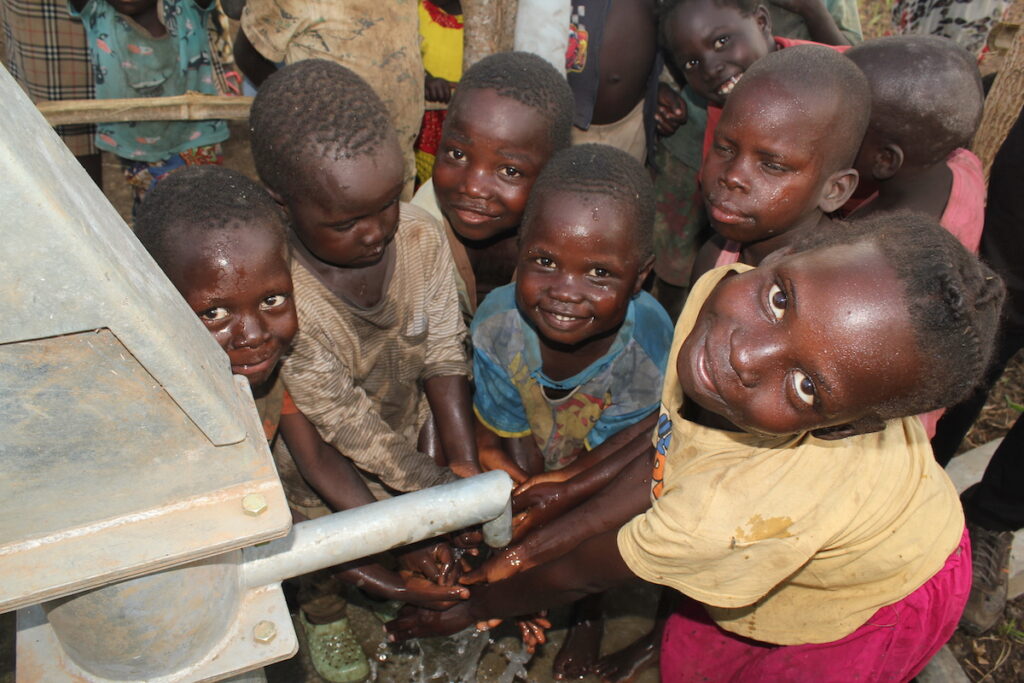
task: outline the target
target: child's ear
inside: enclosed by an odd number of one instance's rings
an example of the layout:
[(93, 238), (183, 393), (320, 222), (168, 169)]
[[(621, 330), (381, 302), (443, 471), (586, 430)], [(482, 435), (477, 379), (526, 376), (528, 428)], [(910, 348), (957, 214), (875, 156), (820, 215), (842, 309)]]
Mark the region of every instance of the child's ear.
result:
[(276, 191), (265, 184), (262, 184), (264, 188), (274, 201), (280, 205), (283, 210), (287, 213), (288, 211), (288, 207), (287, 203), (284, 199), (281, 194)]
[(879, 150), (875, 157), (872, 167), (872, 179), (882, 181), (892, 178), (900, 169), (904, 161), (904, 154), (901, 147), (894, 143), (886, 143)]
[(654, 256), (652, 255), (647, 260), (638, 272), (632, 293), (635, 296), (640, 292), (644, 283), (652, 271), (654, 263)]
[(826, 214), (832, 213), (842, 207), (851, 197), (857, 186), (859, 178), (858, 172), (852, 168), (846, 168), (833, 173), (824, 184), (818, 207)]
[(753, 16), (759, 28), (768, 41), (770, 46), (774, 46), (770, 13), (765, 5), (759, 4), (753, 12)]
[(837, 440), (853, 436), (881, 431), (885, 428), (885, 421), (875, 417), (867, 417), (852, 423), (848, 423), (812, 430), (811, 434), (815, 437), (822, 440)]

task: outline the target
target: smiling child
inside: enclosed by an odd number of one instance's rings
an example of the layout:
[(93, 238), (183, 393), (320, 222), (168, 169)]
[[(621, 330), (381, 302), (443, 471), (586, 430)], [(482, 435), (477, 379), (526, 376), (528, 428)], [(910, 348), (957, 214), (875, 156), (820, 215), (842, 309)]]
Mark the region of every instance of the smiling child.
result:
[[(574, 506), (599, 490), (630, 462), (631, 454), (600, 447), (615, 435), (641, 422), (656, 411), (671, 335), (671, 323), (661, 306), (641, 288), (654, 260), (651, 239), (653, 200), (651, 184), (641, 165), (626, 152), (603, 145), (584, 144), (558, 152), (541, 173), (531, 194), (520, 233), (516, 282), (494, 290), (481, 305), (472, 327), (476, 380), (475, 411), (482, 426), (497, 438), (496, 459), (485, 462), (486, 467), (504, 469), (520, 483), (517, 495), (531, 490), (529, 501), (517, 497), (515, 508), (532, 507), (546, 485), (546, 496), (559, 498), (559, 509)], [(553, 666), (557, 677), (582, 677), (598, 655), (602, 626), (599, 602), (589, 601), (578, 606), (574, 626)], [(533, 509), (521, 521), (530, 523), (517, 529), (517, 538), (529, 527), (543, 522), (529, 517), (558, 513)]]
[(529, 52), (508, 52), (488, 56), (473, 65), (462, 77), (449, 105), (431, 181), (421, 187), (413, 201), (443, 222), (457, 269), (460, 305), (467, 319), (471, 318), (479, 302), (494, 288), (511, 282), (516, 263), (516, 237), (530, 190), (551, 154), (570, 145), (573, 111), (572, 93), (564, 77), (543, 59)]
[(829, 48), (807, 45), (772, 53), (751, 67), (733, 92), (713, 137), (713, 146), (702, 166), (701, 180), (708, 216), (716, 234), (699, 250), (692, 276), (693, 281), (716, 265), (738, 262), (756, 266), (765, 256), (789, 243), (801, 229), (827, 229), (832, 222), (828, 215), (842, 206), (855, 190), (859, 176), (852, 166), (868, 123), (870, 96), (867, 81), (850, 61)]
[[(897, 214), (805, 233), (801, 240), (752, 269), (739, 264), (715, 270), (698, 282), (676, 327), (655, 440), (657, 455), (649, 510), (623, 526), (593, 535), (552, 562), (537, 567), (534, 558), (518, 557), (523, 572), (501, 582), (475, 588), (471, 599), (441, 614), (420, 612), (389, 626), (397, 638), (456, 629), (483, 618), (501, 617), (566, 602), (636, 576), (674, 588), (684, 595), (681, 607), (669, 618), (662, 643), (662, 680), (910, 680), (954, 631), (970, 586), (970, 552), (956, 490), (935, 461), (916, 414), (955, 401), (971, 391), (989, 362), (1002, 301), (1002, 282), (937, 225), (915, 214)], [(590, 503), (647, 495), (634, 482), (610, 485)], [(575, 526), (583, 520), (582, 510), (556, 521)]]

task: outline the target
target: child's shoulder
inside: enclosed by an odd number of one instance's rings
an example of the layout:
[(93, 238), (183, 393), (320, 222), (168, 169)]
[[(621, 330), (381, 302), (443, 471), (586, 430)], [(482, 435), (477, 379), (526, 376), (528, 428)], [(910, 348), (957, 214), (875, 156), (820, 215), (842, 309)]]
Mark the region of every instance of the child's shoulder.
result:
[(474, 315), (470, 333), (476, 335), (478, 331), (488, 330), (507, 325), (503, 315), (514, 313), (517, 318), (519, 314), (515, 302), (515, 283), (510, 283), (493, 289), (484, 299)]
[(631, 303), (633, 322), (632, 334), (637, 343), (654, 359), (663, 366), (667, 360), (674, 333), (674, 324), (662, 305), (652, 295), (642, 290)]
[(436, 257), (445, 241), (443, 227), (436, 218), (421, 207), (411, 203), (401, 202), (400, 210), (397, 242), (401, 248), (414, 248), (425, 251), (428, 258)]

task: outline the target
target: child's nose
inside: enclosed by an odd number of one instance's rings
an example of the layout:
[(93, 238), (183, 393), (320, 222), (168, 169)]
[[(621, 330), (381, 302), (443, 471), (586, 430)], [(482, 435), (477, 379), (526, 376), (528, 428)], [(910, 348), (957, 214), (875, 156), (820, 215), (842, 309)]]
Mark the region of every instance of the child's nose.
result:
[(719, 183), (726, 188), (730, 190), (738, 190), (744, 192), (748, 190), (749, 186), (748, 175), (742, 161), (735, 158), (729, 161), (723, 162), (719, 177)]
[(263, 325), (259, 315), (254, 312), (245, 315), (241, 315), (233, 335), (235, 346), (258, 346), (264, 342), (268, 336), (267, 331)]
[(782, 350), (779, 336), (770, 332), (736, 329), (730, 337), (729, 361), (743, 386), (750, 388), (756, 387), (768, 377), (777, 364)]
[(549, 289), (549, 295), (554, 299), (570, 303), (577, 303), (582, 300), (582, 294), (580, 293), (578, 284), (572, 275), (565, 275), (558, 278), (554, 281)]
[(486, 181), (486, 173), (484, 169), (480, 169), (470, 168), (463, 177), (462, 193), (468, 196), (479, 197), (486, 197), (489, 193), (489, 187)]

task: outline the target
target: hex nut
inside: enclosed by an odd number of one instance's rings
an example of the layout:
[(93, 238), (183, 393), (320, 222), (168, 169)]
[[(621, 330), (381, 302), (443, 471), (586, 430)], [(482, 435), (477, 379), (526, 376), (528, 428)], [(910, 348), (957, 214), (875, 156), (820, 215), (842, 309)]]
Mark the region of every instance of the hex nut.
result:
[(261, 514), (267, 509), (268, 505), (266, 499), (262, 494), (255, 493), (246, 495), (242, 498), (242, 507), (245, 513), (251, 516), (257, 516)]
[(262, 620), (255, 625), (253, 631), (253, 637), (256, 642), (263, 644), (269, 643), (277, 636), (277, 630), (274, 623), (266, 620)]

